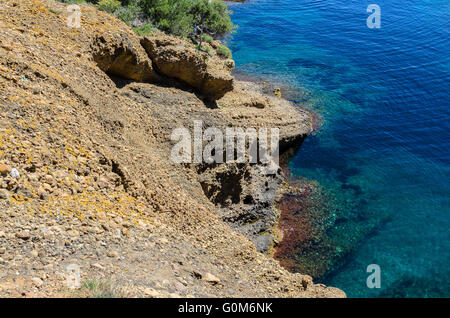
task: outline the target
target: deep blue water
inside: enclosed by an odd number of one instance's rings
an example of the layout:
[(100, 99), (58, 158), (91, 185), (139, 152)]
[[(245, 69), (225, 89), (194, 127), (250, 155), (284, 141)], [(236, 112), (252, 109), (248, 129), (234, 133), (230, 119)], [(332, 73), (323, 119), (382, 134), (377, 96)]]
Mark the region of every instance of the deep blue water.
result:
[[(369, 0), (304, 1), (300, 0), (251, 0), (245, 3), (230, 4), (233, 22), (239, 25), (237, 32), (229, 40), (238, 71), (269, 78), (294, 88), (294, 95), (304, 106), (314, 110), (323, 118), (324, 124), (318, 133), (307, 138), (291, 165), (294, 173), (317, 181), (340, 194), (342, 200), (356, 200), (359, 195), (364, 195), (365, 209), (389, 213), (390, 220), (359, 245), (339, 270), (326, 279), (325, 283), (341, 288), (351, 297), (405, 296), (426, 297), (435, 296), (450, 297), (450, 201), (450, 115), (450, 2), (446, 0)], [(366, 285), (366, 267), (370, 264), (379, 264), (381, 269), (381, 289), (369, 289)], [(370, 29), (366, 26), (367, 6), (376, 2), (381, 8), (381, 29)], [(355, 187), (362, 190), (354, 192)]]

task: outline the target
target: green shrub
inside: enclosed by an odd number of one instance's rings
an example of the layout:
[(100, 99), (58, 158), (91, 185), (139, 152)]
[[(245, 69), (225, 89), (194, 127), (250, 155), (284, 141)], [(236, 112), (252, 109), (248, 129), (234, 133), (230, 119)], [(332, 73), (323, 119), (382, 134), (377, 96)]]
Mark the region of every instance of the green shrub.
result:
[(115, 10), (114, 15), (115, 16), (126, 23), (129, 24), (133, 21), (141, 14), (141, 10), (139, 6), (138, 7), (136, 3), (132, 3), (127, 6), (119, 7), (119, 8)]
[(146, 23), (142, 26), (137, 28), (133, 28), (133, 29), (138, 35), (142, 36), (146, 36), (157, 30), (156, 26), (155, 28), (151, 23)]
[(193, 0), (142, 0), (140, 3), (142, 10), (152, 22), (157, 27), (163, 31), (174, 34), (186, 36), (191, 24), (190, 19), (187, 13)]
[(221, 35), (232, 31), (233, 27), (229, 13), (227, 5), (221, 0), (192, 0), (193, 2), (192, 6), (188, 13), (192, 17), (192, 21), (193, 25), (199, 25), (211, 32), (217, 35)]
[(115, 12), (120, 6), (121, 8), (121, 2), (117, 0), (100, 0), (97, 5), (100, 10), (105, 11), (111, 13)]
[(211, 51), (210, 47), (206, 46), (201, 46), (201, 48), (199, 44), (198, 43), (195, 47), (197, 50), (203, 52), (208, 53), (208, 55), (210, 55), (210, 51)]
[(216, 53), (220, 56), (228, 58), (232, 58), (232, 52), (229, 48), (224, 45), (220, 45), (216, 50)]
[(83, 0), (59, 0), (60, 2), (70, 4), (83, 4), (87, 2), (94, 3), (92, 0), (91, 1), (87, 0), (89, 1)]
[(194, 31), (194, 25), (201, 26), (211, 32), (219, 35), (229, 32), (234, 28), (230, 18), (227, 5), (221, 0), (141, 0), (140, 5), (143, 11), (151, 20), (155, 26), (164, 31), (173, 34), (181, 36), (186, 36)]
[(203, 41), (207, 43), (212, 44), (214, 40), (214, 39), (211, 35), (207, 34), (203, 34)]

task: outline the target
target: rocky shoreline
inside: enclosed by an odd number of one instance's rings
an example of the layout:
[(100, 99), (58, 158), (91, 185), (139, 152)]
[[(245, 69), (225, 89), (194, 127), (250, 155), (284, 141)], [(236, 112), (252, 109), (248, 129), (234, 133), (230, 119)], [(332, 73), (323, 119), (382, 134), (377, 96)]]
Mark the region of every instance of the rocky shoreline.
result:
[[(284, 181), (280, 171), (274, 176), (262, 176), (254, 164), (223, 165), (174, 164), (169, 158), (174, 143), (169, 136), (175, 127), (192, 128), (194, 120), (202, 120), (204, 127), (279, 127), (282, 152), (299, 143), (311, 130), (311, 119), (308, 113), (295, 108), (291, 103), (255, 92), (252, 84), (236, 81), (231, 75), (232, 61), (197, 51), (187, 41), (157, 33), (145, 38), (139, 37), (125, 24), (89, 6), (82, 6), (82, 29), (67, 27), (64, 4), (49, 0), (18, 1), (7, 0), (0, 3), (0, 122), (0, 163), (3, 168), (0, 180), (0, 295), (6, 297), (25, 297), (84, 296), (91, 291), (82, 288), (94, 280), (113, 282), (114, 288), (104, 292), (126, 297), (344, 297), (344, 293), (338, 289), (314, 283), (309, 275), (289, 273), (274, 260), (257, 251), (269, 251), (274, 237), (273, 228), (279, 216), (274, 208), (276, 193)], [(83, 285), (75, 291), (67, 287), (68, 265), (78, 267)]]

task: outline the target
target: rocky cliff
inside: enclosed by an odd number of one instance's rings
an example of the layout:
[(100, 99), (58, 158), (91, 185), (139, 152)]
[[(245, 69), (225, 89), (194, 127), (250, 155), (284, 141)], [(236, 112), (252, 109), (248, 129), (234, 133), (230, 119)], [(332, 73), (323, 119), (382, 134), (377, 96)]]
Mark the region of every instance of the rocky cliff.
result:
[(154, 297), (204, 296), (233, 297), (343, 297), (344, 293), (338, 289), (314, 284), (309, 276), (286, 272), (276, 261), (257, 251), (269, 251), (275, 236), (271, 231), (280, 216), (274, 206), (283, 178), (281, 172), (268, 176), (262, 174), (254, 164), (174, 164), (169, 157), (174, 143), (169, 136), (175, 127), (192, 128), (194, 120), (202, 120), (204, 127), (279, 127), (282, 152), (298, 144), (310, 131), (310, 116), (285, 101), (262, 95), (250, 83), (236, 82), (230, 73), (234, 62), (197, 50), (186, 41), (158, 33), (139, 38), (123, 23), (89, 6), (81, 6), (81, 28), (68, 28), (66, 5), (49, 0), (4, 0), (0, 6), (0, 296), (70, 296), (75, 292), (67, 288), (68, 265), (80, 268), (81, 280), (114, 281), (114, 292), (121, 296)]

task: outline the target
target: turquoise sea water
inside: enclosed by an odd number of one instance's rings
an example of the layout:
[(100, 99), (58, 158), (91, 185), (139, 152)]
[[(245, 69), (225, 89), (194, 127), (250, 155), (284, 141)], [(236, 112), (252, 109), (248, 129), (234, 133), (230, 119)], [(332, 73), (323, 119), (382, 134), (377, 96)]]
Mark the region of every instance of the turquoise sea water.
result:
[[(291, 164), (294, 174), (316, 180), (338, 195), (344, 206), (350, 201), (358, 202), (353, 213), (365, 211), (388, 214), (390, 219), (359, 244), (345, 260), (345, 264), (322, 279), (324, 283), (342, 288), (351, 297), (450, 297), (450, 291), (450, 182), (450, 2), (441, 0), (402, 1), (386, 0), (337, 0), (333, 1), (271, 0), (251, 0), (245, 3), (230, 4), (233, 22), (239, 25), (238, 31), (229, 40), (238, 71), (271, 79), (292, 88), (289, 97), (315, 111), (322, 117), (324, 124), (318, 133), (307, 138)], [(381, 269), (381, 289), (369, 289), (366, 285), (366, 269), (369, 264), (378, 264)], [(366, 25), (367, 5), (377, 3), (381, 9), (381, 29), (369, 29)]]

